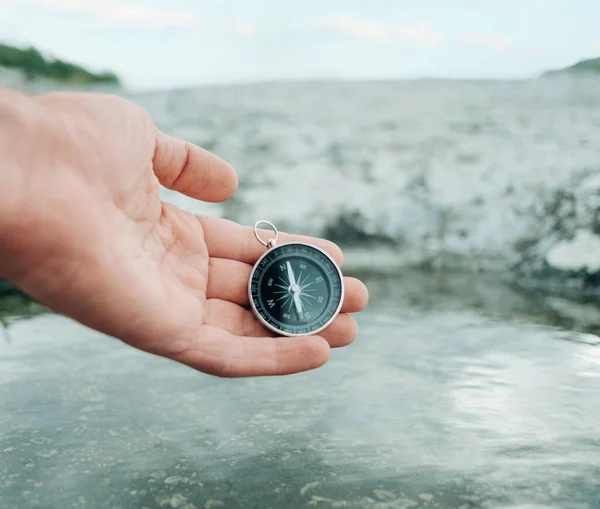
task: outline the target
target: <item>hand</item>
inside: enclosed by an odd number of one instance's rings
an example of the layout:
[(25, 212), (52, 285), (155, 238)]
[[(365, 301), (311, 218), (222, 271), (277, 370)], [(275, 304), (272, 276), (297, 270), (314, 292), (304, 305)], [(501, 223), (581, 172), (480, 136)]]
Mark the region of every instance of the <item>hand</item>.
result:
[[(0, 277), (5, 277), (50, 308), (145, 351), (173, 359), (204, 372), (227, 377), (286, 374), (316, 368), (328, 360), (330, 347), (346, 346), (354, 339), (358, 326), (349, 314), (365, 308), (368, 297), (366, 289), (357, 279), (345, 278), (346, 296), (340, 316), (321, 335), (302, 338), (276, 338), (266, 331), (248, 309), (247, 283), (252, 265), (265, 250), (254, 238), (252, 229), (218, 218), (195, 216), (159, 200), (159, 184), (204, 201), (223, 201), (236, 191), (237, 175), (229, 165), (207, 151), (159, 132), (144, 110), (121, 98), (92, 94), (55, 94), (30, 98), (0, 90), (0, 154), (7, 163), (0, 168), (2, 187), (0, 194)], [(344, 260), (338, 246), (323, 240), (281, 234), (281, 242), (295, 240), (308, 242), (324, 248), (341, 266)]]

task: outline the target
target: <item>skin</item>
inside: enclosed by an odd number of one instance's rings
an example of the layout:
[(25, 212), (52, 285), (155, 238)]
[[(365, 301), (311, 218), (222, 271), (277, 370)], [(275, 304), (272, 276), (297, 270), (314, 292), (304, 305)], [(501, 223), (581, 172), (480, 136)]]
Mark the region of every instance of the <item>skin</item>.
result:
[[(144, 351), (180, 362), (203, 372), (224, 377), (283, 375), (316, 368), (328, 361), (331, 347), (348, 346), (357, 334), (357, 324), (350, 314), (366, 308), (369, 293), (360, 281), (345, 277), (346, 295), (341, 314), (321, 335), (299, 338), (276, 338), (263, 328), (248, 308), (247, 284), (252, 266), (265, 249), (255, 240), (252, 229), (218, 218), (193, 215), (159, 199), (159, 184), (203, 201), (220, 202), (232, 196), (238, 184), (236, 173), (225, 161), (198, 147), (160, 132), (143, 109), (121, 98), (96, 94), (54, 94), (31, 97), (0, 89), (0, 277), (9, 280), (49, 308)], [(281, 234), (279, 243), (296, 240), (310, 242), (326, 250), (342, 266), (343, 254), (335, 244), (321, 239)]]

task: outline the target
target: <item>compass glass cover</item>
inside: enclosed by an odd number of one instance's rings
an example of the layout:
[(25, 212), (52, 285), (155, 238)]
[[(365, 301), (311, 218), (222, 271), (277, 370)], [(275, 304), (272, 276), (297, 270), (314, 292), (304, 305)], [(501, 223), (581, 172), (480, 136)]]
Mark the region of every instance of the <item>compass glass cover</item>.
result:
[(256, 265), (251, 278), (249, 290), (253, 308), (265, 324), (278, 332), (286, 334), (310, 334), (323, 328), (338, 314), (342, 296), (343, 282), (338, 268), (332, 260), (321, 250), (309, 245), (298, 243), (291, 243), (275, 247), (267, 252)]

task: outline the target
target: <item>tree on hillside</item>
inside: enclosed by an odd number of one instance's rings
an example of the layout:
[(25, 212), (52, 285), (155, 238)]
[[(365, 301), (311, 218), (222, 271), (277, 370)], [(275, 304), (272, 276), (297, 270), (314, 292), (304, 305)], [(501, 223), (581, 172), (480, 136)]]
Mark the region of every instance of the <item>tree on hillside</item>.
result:
[(36, 49), (32, 47), (23, 49), (3, 44), (0, 44), (0, 66), (16, 69), (22, 71), (28, 79), (43, 78), (47, 78), (59, 81), (82, 84), (95, 83), (119, 84), (119, 79), (114, 73), (108, 72), (97, 74), (92, 73), (77, 65), (69, 63), (59, 59), (47, 59)]

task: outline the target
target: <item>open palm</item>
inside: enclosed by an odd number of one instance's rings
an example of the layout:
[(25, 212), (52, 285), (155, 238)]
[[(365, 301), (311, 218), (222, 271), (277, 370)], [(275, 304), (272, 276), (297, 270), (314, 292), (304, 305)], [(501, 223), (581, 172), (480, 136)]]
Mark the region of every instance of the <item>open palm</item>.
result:
[[(137, 348), (182, 362), (205, 372), (223, 376), (242, 376), (284, 374), (315, 368), (327, 361), (330, 347), (345, 346), (354, 339), (358, 327), (349, 313), (363, 310), (368, 300), (366, 288), (357, 280), (346, 277), (346, 295), (341, 314), (321, 335), (302, 338), (277, 338), (264, 329), (248, 308), (247, 284), (252, 265), (265, 250), (254, 238), (252, 229), (218, 218), (198, 217), (159, 200), (159, 184), (203, 201), (222, 201), (230, 197), (237, 188), (237, 175), (228, 164), (205, 150), (159, 132), (144, 109), (120, 98), (93, 94), (54, 94), (37, 97), (27, 115), (37, 120), (25, 126), (35, 139), (36, 156), (17, 169), (24, 174), (11, 180), (15, 189), (12, 200), (14, 217), (19, 217), (19, 227), (11, 229), (2, 239), (11, 260), (1, 274), (50, 307), (89, 326), (116, 337)], [(344, 259), (338, 247), (327, 241), (283, 234), (280, 241), (304, 240), (324, 248), (341, 265)]]

